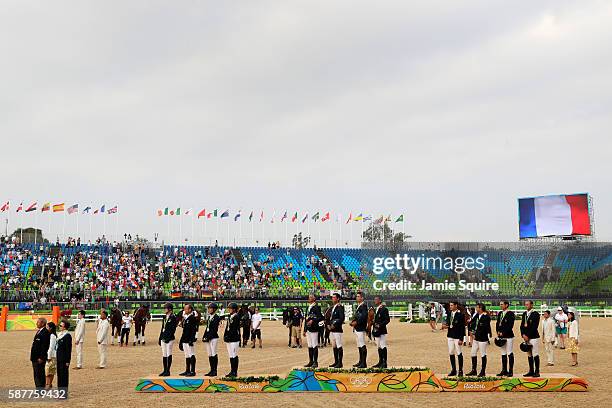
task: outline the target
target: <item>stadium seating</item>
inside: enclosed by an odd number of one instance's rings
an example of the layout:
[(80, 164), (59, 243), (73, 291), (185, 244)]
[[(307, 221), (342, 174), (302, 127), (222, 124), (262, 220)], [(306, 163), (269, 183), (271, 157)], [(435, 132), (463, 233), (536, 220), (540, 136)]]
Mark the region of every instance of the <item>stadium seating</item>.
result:
[[(129, 296), (136, 292), (148, 291), (147, 296), (166, 297), (237, 296), (241, 293), (270, 297), (303, 296), (312, 291), (329, 291), (339, 289), (351, 291), (364, 290), (371, 293), (375, 281), (397, 282), (403, 279), (430, 282), (458, 281), (498, 283), (500, 289), (496, 292), (462, 293), (464, 297), (493, 297), (554, 299), (559, 298), (608, 298), (612, 293), (612, 245), (568, 245), (557, 248), (513, 249), (499, 248), (475, 251), (461, 250), (421, 250), (413, 249), (397, 252), (379, 249), (339, 248), (310, 249), (243, 247), (165, 246), (146, 251), (124, 244), (68, 245), (32, 244), (16, 245), (0, 243), (0, 289), (3, 295), (18, 293), (68, 296), (88, 294), (93, 297)], [(373, 273), (374, 259), (397, 256), (452, 258), (483, 257), (485, 266), (482, 270), (469, 270), (460, 275), (437, 264), (418, 270), (414, 273), (393, 267), (378, 274)], [(443, 290), (437, 291), (406, 290), (394, 291), (392, 295), (425, 298), (433, 296), (457, 296), (457, 291)]]

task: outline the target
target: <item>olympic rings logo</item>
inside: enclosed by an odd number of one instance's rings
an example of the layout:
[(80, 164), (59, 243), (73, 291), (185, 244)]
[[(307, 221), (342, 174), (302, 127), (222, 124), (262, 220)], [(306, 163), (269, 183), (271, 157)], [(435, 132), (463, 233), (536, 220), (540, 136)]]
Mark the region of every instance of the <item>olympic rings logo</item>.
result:
[(350, 383), (355, 387), (360, 387), (364, 388), (368, 386), (372, 383), (372, 379), (368, 377), (363, 376), (361, 377), (350, 377)]

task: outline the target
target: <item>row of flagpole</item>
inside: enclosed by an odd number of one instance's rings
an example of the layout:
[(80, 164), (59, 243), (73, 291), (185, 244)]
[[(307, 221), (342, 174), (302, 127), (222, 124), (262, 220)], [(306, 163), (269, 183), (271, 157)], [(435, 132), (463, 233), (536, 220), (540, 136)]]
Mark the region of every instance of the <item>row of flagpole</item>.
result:
[[(261, 243), (281, 241), (280, 234), (276, 233), (276, 224), (284, 224), (284, 246), (292, 246), (292, 238), (300, 232), (311, 238), (311, 244), (319, 246), (341, 246), (355, 244), (353, 232), (355, 218), (359, 227), (359, 234), (357, 244), (360, 244), (365, 229), (373, 225), (381, 225), (391, 223), (391, 216), (383, 216), (373, 221), (371, 216), (364, 217), (360, 215), (354, 218), (350, 215), (347, 221), (340, 223), (340, 213), (335, 218), (335, 222), (326, 214), (328, 222), (284, 221), (289, 219), (286, 215), (282, 217), (280, 222), (272, 217), (269, 222), (263, 222), (263, 216), (261, 216), (259, 222), (253, 221), (252, 212), (248, 222), (251, 226), (250, 237), (251, 246)], [(158, 216), (160, 220), (166, 219), (166, 235), (164, 241), (168, 243), (184, 243), (190, 241), (193, 245), (199, 242), (209, 245), (213, 245), (218, 242), (222, 245), (234, 245), (241, 246), (249, 242), (248, 238), (243, 235), (243, 223), (247, 220), (239, 216), (240, 210), (232, 220), (227, 210), (222, 213), (218, 211), (210, 212), (202, 219), (190, 210), (181, 211), (178, 207), (177, 210), (158, 210)], [(191, 230), (191, 239), (183, 235), (183, 218), (190, 218)], [(393, 224), (402, 223), (402, 234), (406, 233), (403, 215), (400, 215)], [(173, 238), (172, 225), (176, 228), (176, 224), (170, 220), (178, 220), (178, 239)], [(222, 222), (226, 222), (227, 233), (224, 238), (219, 234)], [(201, 221), (202, 235), (196, 233), (195, 223)], [(316, 237), (310, 236), (311, 228), (311, 223), (316, 227)], [(346, 241), (343, 230), (348, 224), (349, 230), (349, 235)], [(266, 236), (266, 224), (270, 224), (272, 231), (270, 235)], [(238, 228), (238, 234), (232, 234), (230, 230), (233, 224)], [(329, 240), (321, 238), (324, 231), (329, 233)], [(214, 228), (214, 232), (210, 238), (208, 233), (210, 227)], [(256, 236), (255, 231), (256, 224), (260, 231)], [(290, 232), (290, 224), (295, 226), (294, 231)], [(322, 228), (325, 224), (329, 225), (327, 231)], [(338, 233), (334, 241), (334, 231)], [(213, 221), (215, 225), (208, 225)]]

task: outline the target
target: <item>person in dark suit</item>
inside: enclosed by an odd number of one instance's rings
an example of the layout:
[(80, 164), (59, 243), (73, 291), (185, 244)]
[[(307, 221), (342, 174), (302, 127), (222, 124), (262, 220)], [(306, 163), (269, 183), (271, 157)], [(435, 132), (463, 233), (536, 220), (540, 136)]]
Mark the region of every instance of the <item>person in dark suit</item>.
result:
[[(458, 375), (463, 377), (463, 358), (462, 351), (463, 339), (465, 335), (465, 317), (458, 307), (458, 301), (450, 301), (449, 306), (450, 311), (446, 317), (446, 321), (442, 328), (447, 328), (447, 339), (449, 355), (451, 367), (451, 372), (447, 375), (450, 377)], [(456, 358), (458, 362), (459, 369), (457, 373), (457, 365)]]
[(382, 302), (382, 297), (378, 295), (374, 297), (374, 304), (375, 308), (374, 315), (374, 319), (372, 329), (372, 335), (376, 343), (378, 352), (379, 359), (378, 363), (373, 366), (375, 368), (387, 368), (387, 345), (386, 338), (388, 333), (387, 326), (390, 322), (390, 317), (389, 312), (385, 305)]
[(291, 324), (292, 318), (292, 307), (288, 307), (284, 309), (283, 314), (283, 319), (282, 324), (288, 328), (288, 347), (291, 347), (292, 333), (292, 328)]
[(540, 365), (539, 352), (539, 340), (540, 336), (538, 331), (540, 316), (538, 312), (533, 309), (533, 301), (528, 300), (524, 303), (526, 310), (522, 315), (520, 331), (524, 342), (530, 344), (531, 348), (528, 352), (528, 356), (529, 372), (524, 375), (526, 377), (539, 377), (540, 375), (539, 369)]
[(471, 351), (472, 369), (466, 376), (475, 376), (477, 373), (477, 358), (478, 352), (480, 352), (481, 360), (481, 369), (477, 376), (483, 377), (486, 376), (487, 354), (487, 349), (490, 342), (490, 338), (492, 335), (491, 324), (491, 320), (486, 310), (486, 306), (479, 302), (476, 306), (477, 315), (475, 319), (474, 328), (474, 339)]
[(182, 316), (182, 325), (183, 331), (179, 343), (179, 348), (185, 353), (186, 369), (184, 372), (178, 375), (190, 377), (195, 376), (195, 368), (196, 362), (195, 349), (194, 345), (196, 341), (197, 331), (197, 320), (192, 304), (185, 304)]
[(37, 331), (34, 337), (33, 342), (31, 347), (30, 360), (32, 363), (35, 388), (45, 388), (46, 379), (45, 372), (45, 365), (47, 358), (50, 340), (50, 333), (46, 328), (47, 321), (43, 318), (39, 318), (36, 323)]
[(362, 292), (358, 292), (356, 295), (357, 306), (352, 320), (351, 325), (355, 334), (359, 355), (359, 361), (352, 367), (359, 368), (367, 368), (367, 356), (366, 333), (368, 318), (368, 307)]
[(497, 314), (496, 331), (498, 338), (506, 340), (504, 344), (500, 347), (502, 363), (502, 371), (496, 375), (498, 376), (503, 376), (512, 377), (513, 375), (514, 358), (513, 351), (513, 343), (514, 335), (513, 328), (515, 320), (515, 313), (509, 310), (509, 302), (505, 300), (500, 302), (501, 311)]
[(218, 364), (217, 346), (219, 338), (218, 331), (220, 323), (222, 318), (216, 313), (218, 307), (216, 303), (210, 303), (207, 308), (208, 314), (208, 318), (202, 341), (205, 343), (209, 360), (210, 370), (205, 376), (212, 377), (216, 377)]
[(339, 293), (334, 293), (331, 298), (333, 303), (330, 319), (329, 330), (332, 338), (332, 342), (334, 357), (334, 363), (328, 366), (334, 368), (343, 368), (343, 348), (342, 344), (343, 336), (343, 331), (342, 326), (344, 323), (345, 318), (344, 307), (340, 302), (341, 297)]
[(72, 338), (68, 330), (71, 324), (66, 320), (62, 320), (59, 325), (60, 331), (57, 336), (56, 365), (57, 363), (57, 384), (58, 388), (68, 388), (69, 382), (69, 366), (71, 361), (72, 343)]
[(225, 329), (224, 338), (230, 361), (230, 372), (225, 376), (230, 377), (238, 377), (238, 369), (239, 363), (238, 350), (240, 347), (241, 338), (240, 333), (240, 325), (241, 327), (240, 317), (238, 313), (238, 305), (235, 303), (230, 303), (228, 306), (230, 313)]
[(160, 376), (169, 376), (172, 363), (172, 351), (175, 338), (175, 334), (178, 323), (176, 315), (173, 312), (173, 305), (169, 303), (164, 304), (165, 314), (163, 319), (158, 342), (162, 349), (163, 367), (163, 372), (158, 375)]
[(318, 368), (318, 354), (320, 322), (324, 321), (320, 306), (317, 303), (316, 297), (314, 294), (310, 294), (308, 298), (308, 306), (303, 328), (303, 336), (306, 337), (308, 347), (309, 361), (304, 367)]

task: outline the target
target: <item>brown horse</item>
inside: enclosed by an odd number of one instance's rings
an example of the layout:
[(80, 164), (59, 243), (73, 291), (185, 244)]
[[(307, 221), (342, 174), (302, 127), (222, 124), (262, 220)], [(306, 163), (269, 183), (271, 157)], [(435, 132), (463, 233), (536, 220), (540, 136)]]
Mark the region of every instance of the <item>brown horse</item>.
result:
[(137, 341), (139, 345), (140, 344), (145, 345), (145, 329), (147, 323), (151, 318), (148, 305), (141, 305), (134, 313), (133, 318), (135, 330), (135, 335), (133, 343), (134, 347)]
[(122, 323), (122, 312), (116, 306), (111, 310), (110, 319), (110, 323), (112, 331), (111, 336), (112, 334), (112, 345), (114, 345), (115, 341), (121, 333)]

